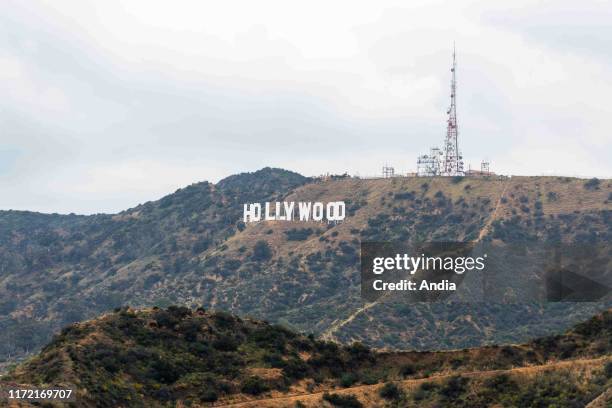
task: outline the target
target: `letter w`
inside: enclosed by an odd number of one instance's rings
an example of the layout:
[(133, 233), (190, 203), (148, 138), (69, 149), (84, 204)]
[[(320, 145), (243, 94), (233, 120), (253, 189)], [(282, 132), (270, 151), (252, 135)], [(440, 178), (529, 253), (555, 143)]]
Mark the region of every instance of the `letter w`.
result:
[(300, 202), (298, 203), (299, 207), (299, 215), (300, 221), (308, 221), (310, 217), (312, 203), (311, 202), (303, 203), (305, 202)]

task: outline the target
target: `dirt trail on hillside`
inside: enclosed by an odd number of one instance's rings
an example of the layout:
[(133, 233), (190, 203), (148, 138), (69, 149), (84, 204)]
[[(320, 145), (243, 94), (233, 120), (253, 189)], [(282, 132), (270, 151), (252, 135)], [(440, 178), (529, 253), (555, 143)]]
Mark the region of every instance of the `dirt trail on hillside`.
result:
[[(345, 319), (335, 322), (326, 330), (321, 335), (322, 339), (330, 341), (335, 340), (334, 332), (353, 321), (357, 316), (381, 302), (378, 300), (373, 302), (364, 304), (363, 306), (357, 309)], [(498, 213), (501, 206), (503, 198), (510, 182), (508, 181), (501, 181), (504, 185), (501, 193), (496, 203), (496, 205), (493, 211), (481, 229), (477, 238), (474, 242), (477, 243), (481, 241), (489, 232), (492, 224), (499, 217)]]
[(326, 331), (322, 333), (321, 338), (328, 341), (336, 340), (333, 334), (335, 331), (349, 323), (357, 317), (358, 315), (374, 306), (380, 302), (375, 300), (374, 302), (368, 303), (354, 311), (351, 315), (349, 315), (346, 319), (338, 321), (332, 324)]
[(609, 388), (603, 392), (596, 398), (588, 404), (585, 408), (606, 408), (612, 406), (612, 388)]
[[(439, 381), (450, 378), (455, 375), (459, 375), (470, 378), (483, 378), (503, 374), (534, 375), (548, 370), (570, 368), (574, 369), (578, 366), (603, 365), (607, 361), (612, 360), (611, 355), (593, 359), (583, 359), (562, 361), (543, 365), (522, 367), (512, 368), (514, 369), (464, 372), (455, 372), (448, 374), (444, 374), (418, 379), (401, 380), (393, 382), (405, 391), (411, 391), (425, 382)], [(371, 397), (377, 398), (378, 394), (378, 389), (382, 387), (382, 383), (371, 385), (364, 385), (353, 387), (337, 389), (332, 388), (311, 393), (284, 395), (274, 398), (267, 398), (241, 402), (229, 403), (214, 405), (216, 407), (246, 407), (250, 408), (259, 407), (276, 408), (293, 406), (298, 401), (300, 401), (309, 407), (311, 406), (315, 407), (320, 406), (322, 397), (325, 392), (332, 392), (338, 394), (352, 394), (363, 400), (372, 401)]]
[(505, 184), (498, 199), (494, 210), (491, 215), (487, 220), (485, 224), (481, 230), (475, 242), (480, 242), (489, 232), (492, 224), (498, 217), (498, 212), (500, 207), (501, 207), (504, 196), (509, 184), (509, 180), (501, 182)]

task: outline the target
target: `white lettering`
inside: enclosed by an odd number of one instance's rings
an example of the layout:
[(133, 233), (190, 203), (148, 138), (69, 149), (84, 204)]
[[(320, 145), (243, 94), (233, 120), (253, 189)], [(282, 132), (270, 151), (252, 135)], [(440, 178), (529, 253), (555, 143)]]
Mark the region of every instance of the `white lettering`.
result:
[(308, 221), (310, 217), (310, 213), (312, 204), (311, 202), (303, 203), (305, 202), (299, 202), (299, 215), (300, 221)]
[(322, 203), (317, 202), (313, 204), (312, 217), (314, 221), (321, 221), (323, 218), (324, 212), (324, 208)]
[(327, 213), (327, 219), (330, 221), (339, 221), (345, 218), (345, 202), (329, 202), (326, 207)]
[(270, 213), (270, 204), (271, 203), (267, 202), (265, 204), (265, 220), (267, 221), (271, 220), (275, 220), (275, 216), (272, 216)]
[(290, 203), (284, 202), (285, 217), (284, 219), (289, 221), (293, 220), (294, 202), (288, 202)]
[(258, 203), (255, 203), (251, 204), (244, 204), (243, 222), (255, 222), (260, 221), (261, 217), (261, 205)]
[[(344, 202), (340, 201), (326, 203), (318, 202), (298, 202), (296, 206), (296, 202), (278, 202), (254, 203), (244, 204), (243, 217), (243, 222), (253, 222), (262, 220), (271, 221), (275, 220), (292, 221), (299, 219), (299, 221), (315, 221), (319, 222), (326, 220), (329, 222), (338, 222), (344, 220), (346, 215), (346, 207)], [(296, 217), (296, 207), (299, 213)]]

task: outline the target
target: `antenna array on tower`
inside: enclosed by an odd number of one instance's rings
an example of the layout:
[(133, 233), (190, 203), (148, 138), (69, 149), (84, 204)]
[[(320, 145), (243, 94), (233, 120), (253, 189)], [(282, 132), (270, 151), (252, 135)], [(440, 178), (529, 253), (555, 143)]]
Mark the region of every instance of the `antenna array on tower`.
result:
[(444, 146), (444, 150), (443, 175), (448, 176), (460, 176), (464, 174), (464, 170), (463, 159), (458, 146), (458, 131), (456, 105), (456, 55), (454, 47), (453, 49), (453, 64), (451, 70), (452, 74), (451, 85), (451, 101), (450, 106), (447, 112), (448, 116), (447, 123), (447, 131)]
[(462, 176), (466, 175), (477, 176), (490, 175), (489, 165), (489, 161), (483, 161), (480, 171), (465, 171), (463, 157), (458, 144), (458, 137), (459, 133), (457, 119), (456, 97), (457, 87), (456, 66), (457, 68), (455, 47), (453, 45), (453, 58), (451, 70), (450, 105), (447, 111), (446, 135), (442, 149), (433, 146), (428, 154), (418, 156), (416, 176)]

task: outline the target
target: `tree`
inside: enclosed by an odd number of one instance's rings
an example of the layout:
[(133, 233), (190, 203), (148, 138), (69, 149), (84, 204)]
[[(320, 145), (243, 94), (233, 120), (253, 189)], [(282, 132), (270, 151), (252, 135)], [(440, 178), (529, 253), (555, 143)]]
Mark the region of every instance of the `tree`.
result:
[(383, 387), (380, 389), (379, 394), (382, 398), (389, 400), (395, 400), (400, 398), (401, 394), (401, 392), (399, 388), (393, 383), (385, 383)]
[(258, 240), (255, 245), (253, 249), (252, 260), (258, 262), (265, 261), (269, 260), (272, 256), (272, 250), (267, 242), (263, 240)]
[(255, 376), (251, 376), (244, 380), (241, 387), (241, 391), (248, 394), (254, 395), (258, 395), (269, 390), (269, 388), (263, 381), (260, 377)]

